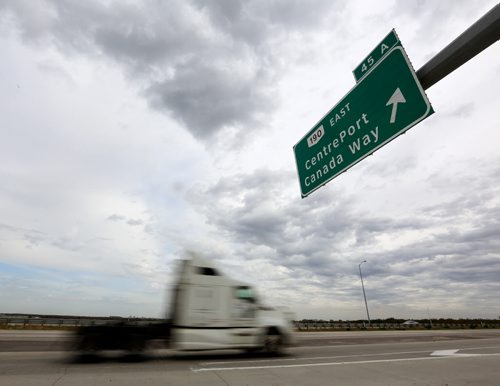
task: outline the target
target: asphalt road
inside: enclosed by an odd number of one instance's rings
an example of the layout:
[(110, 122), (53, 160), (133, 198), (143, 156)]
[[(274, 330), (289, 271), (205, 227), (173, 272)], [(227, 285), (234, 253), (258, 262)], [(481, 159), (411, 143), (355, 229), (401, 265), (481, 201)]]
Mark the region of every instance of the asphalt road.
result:
[(166, 350), (155, 350), (146, 356), (137, 359), (106, 352), (101, 360), (86, 360), (76, 356), (74, 352), (60, 350), (67, 347), (68, 334), (59, 332), (0, 331), (0, 385), (122, 385), (304, 385), (500, 385), (500, 330), (427, 331), (298, 333), (297, 346), (289, 349), (287, 355), (276, 357), (251, 356), (237, 352), (225, 351), (206, 353), (177, 353)]

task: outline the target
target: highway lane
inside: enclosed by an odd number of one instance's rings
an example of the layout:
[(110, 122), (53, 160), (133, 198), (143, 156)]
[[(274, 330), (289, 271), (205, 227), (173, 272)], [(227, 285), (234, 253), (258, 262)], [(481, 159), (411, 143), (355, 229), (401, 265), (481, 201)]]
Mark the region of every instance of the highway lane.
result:
[[(60, 351), (0, 352), (0, 385), (64, 385), (113, 384), (134, 385), (138, 384), (179, 385), (366, 385), (447, 385), (500, 385), (500, 330), (465, 330), (449, 332), (426, 331), (303, 333), (299, 334), (298, 346), (290, 349), (288, 355), (277, 357), (252, 356), (230, 351), (203, 354), (195, 353), (180, 354), (167, 350), (157, 350), (142, 358), (129, 358), (106, 353), (103, 359), (89, 363), (76, 360), (73, 353)], [(21, 339), (28, 340), (58, 339), (64, 341), (68, 334), (18, 333), (0, 335), (0, 341), (17, 342)]]
[(72, 333), (68, 331), (34, 330), (0, 330), (0, 352), (22, 352), (45, 351), (66, 351), (71, 347)]
[[(300, 332), (296, 334), (298, 346), (337, 345), (380, 343), (396, 341), (421, 341), (438, 341), (462, 339), (478, 339), (500, 335), (500, 330), (430, 330), (384, 331), (343, 331), (325, 332), (321, 331), (309, 332)], [(21, 330), (0, 330), (0, 352), (66, 351), (71, 349), (72, 333), (68, 331)]]

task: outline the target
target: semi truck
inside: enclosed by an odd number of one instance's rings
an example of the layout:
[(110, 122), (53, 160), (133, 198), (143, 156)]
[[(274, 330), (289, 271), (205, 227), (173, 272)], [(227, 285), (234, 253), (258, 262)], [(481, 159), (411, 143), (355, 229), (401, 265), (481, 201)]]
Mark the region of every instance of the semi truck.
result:
[(187, 351), (227, 349), (240, 349), (250, 352), (278, 353), (294, 342), (292, 320), (294, 315), (286, 309), (269, 307), (263, 304), (252, 286), (229, 277), (210, 261), (199, 257), (180, 261), (171, 295), (171, 300), (167, 319), (147, 325), (140, 325), (124, 322), (109, 325), (80, 327), (76, 332), (76, 349), (82, 353), (96, 353), (101, 350), (124, 350), (130, 353), (140, 353), (154, 342), (154, 346)]

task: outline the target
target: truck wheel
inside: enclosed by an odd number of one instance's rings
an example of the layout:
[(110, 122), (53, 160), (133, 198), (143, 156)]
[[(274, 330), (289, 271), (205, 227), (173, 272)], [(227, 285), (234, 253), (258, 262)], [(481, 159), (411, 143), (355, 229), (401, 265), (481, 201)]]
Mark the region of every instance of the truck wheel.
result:
[(144, 337), (140, 336), (132, 336), (130, 339), (127, 349), (129, 355), (136, 356), (141, 355), (145, 351), (146, 345), (146, 341)]
[(263, 351), (267, 354), (272, 354), (274, 355), (278, 354), (282, 351), (283, 345), (283, 339), (281, 335), (278, 330), (277, 330), (273, 328), (267, 332), (264, 342), (264, 346)]
[(90, 336), (85, 336), (78, 342), (76, 350), (78, 359), (77, 360), (85, 362), (93, 362), (97, 360), (99, 355), (96, 337), (89, 335)]
[(80, 338), (80, 339), (77, 343), (77, 350), (83, 352), (92, 352), (96, 351), (96, 338), (92, 335), (87, 335)]

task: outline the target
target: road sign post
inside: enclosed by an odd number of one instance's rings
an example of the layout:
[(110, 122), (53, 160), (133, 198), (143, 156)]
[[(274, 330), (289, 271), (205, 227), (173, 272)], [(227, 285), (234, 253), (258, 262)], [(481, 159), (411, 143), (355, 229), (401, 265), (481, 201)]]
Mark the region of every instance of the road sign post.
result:
[(433, 113), (432, 108), (401, 45), (396, 44), (381, 59), (374, 63), (368, 74), (360, 79), (354, 88), (335, 106), (294, 146), (294, 150), (302, 197), (305, 197), (413, 126)]

